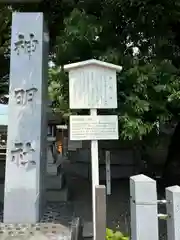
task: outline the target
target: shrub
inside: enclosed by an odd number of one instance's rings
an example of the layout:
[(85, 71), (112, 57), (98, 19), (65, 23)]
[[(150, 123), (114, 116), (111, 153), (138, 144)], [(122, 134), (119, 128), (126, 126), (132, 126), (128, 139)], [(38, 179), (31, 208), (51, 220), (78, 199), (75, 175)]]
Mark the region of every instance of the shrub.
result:
[(110, 229), (107, 228), (106, 231), (106, 240), (128, 240), (131, 239), (127, 236), (125, 236), (119, 231), (114, 231)]

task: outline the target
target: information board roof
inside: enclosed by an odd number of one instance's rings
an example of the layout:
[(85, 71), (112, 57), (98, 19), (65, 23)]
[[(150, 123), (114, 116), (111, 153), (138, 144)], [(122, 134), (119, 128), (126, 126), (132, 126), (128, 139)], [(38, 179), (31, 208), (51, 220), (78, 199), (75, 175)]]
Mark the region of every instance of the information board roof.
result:
[(122, 66), (120, 66), (113, 64), (101, 61), (94, 59), (90, 59), (92, 60), (80, 61), (82, 62), (73, 63), (65, 65), (64, 64), (64, 69), (65, 71), (69, 71), (75, 68), (85, 67), (86, 66), (90, 65), (94, 65), (106, 68), (109, 68), (114, 70), (118, 72), (122, 71)]

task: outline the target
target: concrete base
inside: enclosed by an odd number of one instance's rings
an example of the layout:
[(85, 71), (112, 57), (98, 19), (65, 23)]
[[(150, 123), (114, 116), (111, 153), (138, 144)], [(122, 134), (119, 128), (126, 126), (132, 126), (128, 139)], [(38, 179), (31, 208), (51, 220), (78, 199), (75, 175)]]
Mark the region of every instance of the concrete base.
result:
[(91, 222), (85, 222), (83, 226), (83, 234), (82, 232), (83, 238), (92, 238), (93, 236), (93, 223)]
[(38, 240), (59, 239), (67, 239), (76, 240), (80, 239), (79, 232), (80, 225), (79, 224), (78, 218), (74, 219), (73, 220), (73, 224), (75, 221), (75, 225), (71, 224), (68, 226), (61, 223), (36, 223), (35, 225), (29, 224), (22, 224), (24, 225), (18, 224), (5, 224), (1, 223), (1, 226), (0, 239), (14, 239), (21, 240), (19, 239), (34, 240)]
[(50, 202), (64, 202), (68, 201), (69, 197), (69, 191), (67, 187), (62, 188), (64, 189), (59, 190), (53, 189), (55, 190), (50, 189), (52, 190), (47, 190), (46, 193), (46, 200)]
[(63, 188), (65, 181), (65, 177), (63, 173), (58, 174), (60, 175), (54, 176), (47, 176), (46, 179), (46, 189), (51, 190), (49, 189), (59, 190)]
[(61, 164), (58, 163), (57, 165), (57, 163), (53, 164), (48, 163), (47, 168), (47, 177), (48, 175), (53, 176), (57, 176), (60, 172), (61, 168)]

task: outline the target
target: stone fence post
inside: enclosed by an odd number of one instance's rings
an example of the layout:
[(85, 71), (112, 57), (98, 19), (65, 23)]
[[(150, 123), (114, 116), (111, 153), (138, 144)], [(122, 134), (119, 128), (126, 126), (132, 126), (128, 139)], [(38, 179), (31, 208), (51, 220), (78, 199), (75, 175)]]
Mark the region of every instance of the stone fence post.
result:
[(142, 174), (130, 177), (130, 194), (131, 228), (131, 240), (158, 240), (158, 223), (157, 202), (157, 198), (156, 181)]
[(179, 240), (180, 238), (180, 187), (178, 186), (174, 186), (166, 188), (166, 195), (167, 205), (166, 203), (168, 217), (167, 220), (167, 228), (168, 234), (167, 232), (168, 238), (168, 240)]

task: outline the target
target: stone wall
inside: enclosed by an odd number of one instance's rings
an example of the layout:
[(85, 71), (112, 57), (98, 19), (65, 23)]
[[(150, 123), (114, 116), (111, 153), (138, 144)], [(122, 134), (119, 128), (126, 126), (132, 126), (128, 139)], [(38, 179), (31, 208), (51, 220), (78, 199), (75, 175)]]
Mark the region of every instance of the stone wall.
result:
[[(111, 174), (112, 178), (117, 179), (122, 178), (126, 178), (136, 173), (137, 169), (138, 162), (137, 159), (137, 154), (134, 150), (132, 145), (126, 145), (125, 142), (115, 141), (99, 141), (99, 152), (100, 174), (100, 178), (101, 180), (105, 180), (106, 171), (105, 170), (105, 153), (107, 150), (110, 151), (111, 155)], [(75, 151), (71, 151), (69, 152), (69, 156), (70, 164), (66, 167), (65, 171), (70, 173), (72, 174), (79, 175), (85, 178), (91, 178), (91, 160), (90, 141), (83, 141), (81, 150), (80, 148)]]

